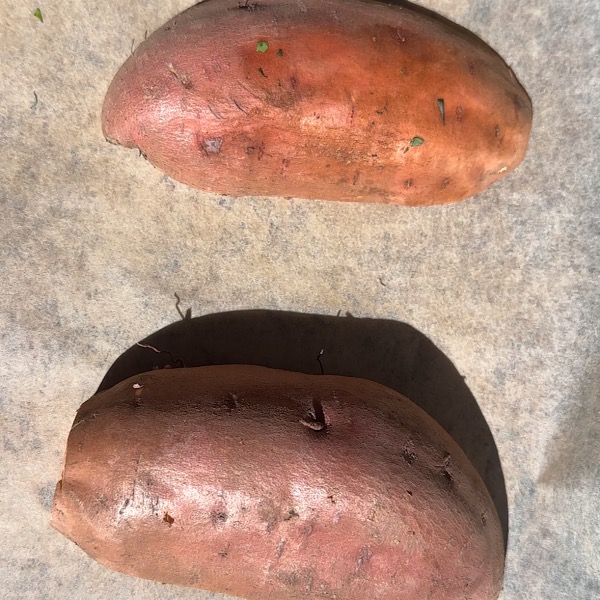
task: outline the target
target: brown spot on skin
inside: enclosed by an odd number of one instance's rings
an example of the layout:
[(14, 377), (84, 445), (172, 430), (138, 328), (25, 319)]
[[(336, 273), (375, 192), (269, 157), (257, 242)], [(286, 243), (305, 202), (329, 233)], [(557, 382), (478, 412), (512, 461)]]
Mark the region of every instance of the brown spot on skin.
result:
[(371, 552), (370, 548), (365, 546), (360, 549), (357, 558), (357, 567), (361, 568), (369, 561), (372, 556), (372, 552)]
[(283, 518), (284, 521), (288, 521), (295, 518), (299, 517), (299, 513), (294, 509), (293, 508), (288, 511), (288, 512)]
[(230, 547), (228, 544), (225, 548), (218, 552), (218, 553), (221, 558), (225, 558), (229, 555)]
[(280, 540), (280, 541), (276, 549), (276, 551), (275, 555), (277, 559), (280, 559), (284, 552), (286, 544), (286, 540)]
[(245, 0), (244, 2), (239, 2), (238, 5), (238, 9), (247, 10), (251, 12), (254, 12), (258, 7), (258, 3), (250, 3), (249, 0)]
[(255, 146), (250, 146), (246, 147), (246, 154), (250, 156), (252, 155), (256, 155), (258, 160), (260, 161), (263, 157), (265, 153), (264, 149), (265, 147), (264, 143), (261, 142), (261, 143)]
[(260, 502), (258, 509), (258, 515), (260, 520), (266, 524), (266, 530), (268, 533), (272, 531), (277, 524), (279, 519), (279, 514), (274, 504), (271, 500), (264, 500)]
[(450, 183), (450, 179), (451, 178), (447, 177), (442, 181), (441, 188), (443, 189), (447, 188)]
[(404, 185), (405, 189), (409, 189), (413, 184), (413, 180), (411, 179), (407, 179), (406, 181), (405, 179)]
[(219, 154), (222, 146), (223, 140), (222, 138), (209, 138), (202, 140), (201, 144), (204, 151), (208, 154)]
[(170, 516), (168, 512), (165, 512), (163, 519), (164, 522), (167, 523), (170, 528), (173, 524), (175, 520), (172, 516)]
[(221, 510), (215, 510), (210, 513), (210, 518), (214, 528), (227, 522), (228, 518), (227, 513)]
[(501, 131), (499, 124), (496, 124), (494, 128), (494, 135), (498, 142), (498, 147), (499, 147), (503, 144), (504, 138)]
[(231, 412), (237, 408), (237, 400), (238, 398), (236, 394), (230, 393), (226, 396), (225, 401), (226, 409), (229, 414), (231, 414)]
[(360, 176), (360, 172), (359, 171), (355, 171), (354, 176), (353, 174), (352, 185), (354, 186), (356, 185)]
[(449, 453), (446, 453), (442, 467), (442, 473), (447, 482), (451, 484), (455, 481), (449, 469), (449, 467), (451, 456)]
[(405, 461), (410, 465), (412, 465), (415, 461), (417, 457), (415, 453), (414, 452), (410, 452), (407, 448), (405, 448), (402, 455)]
[(277, 574), (277, 579), (283, 583), (288, 586), (293, 587), (297, 586), (300, 582), (302, 578), (298, 573), (294, 572), (281, 572)]

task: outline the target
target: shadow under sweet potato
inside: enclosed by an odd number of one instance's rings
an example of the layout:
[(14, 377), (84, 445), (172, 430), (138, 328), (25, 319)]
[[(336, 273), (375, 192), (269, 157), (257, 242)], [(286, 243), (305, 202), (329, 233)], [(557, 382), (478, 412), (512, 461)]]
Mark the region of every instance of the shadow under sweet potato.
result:
[(355, 318), (351, 316), (331, 316), (262, 310), (250, 310), (213, 314), (195, 318), (187, 317), (152, 334), (123, 353), (111, 366), (97, 390), (103, 391), (131, 376), (168, 365), (174, 368), (226, 364), (251, 364), (293, 371), (317, 374), (323, 369), (326, 374), (359, 377), (375, 381), (400, 392), (419, 406), (444, 427), (461, 447), (481, 476), (491, 495), (500, 518), (506, 551), (508, 532), (508, 510), (504, 477), (496, 445), (488, 425), (464, 378), (445, 355), (424, 335), (406, 323), (389, 320)]

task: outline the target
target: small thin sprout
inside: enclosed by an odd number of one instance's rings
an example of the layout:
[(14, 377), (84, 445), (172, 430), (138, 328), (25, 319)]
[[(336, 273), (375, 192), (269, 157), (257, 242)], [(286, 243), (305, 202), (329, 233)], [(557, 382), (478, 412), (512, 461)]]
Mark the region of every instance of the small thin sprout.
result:
[(191, 319), (191, 308), (187, 309), (185, 315), (180, 308), (181, 300), (177, 293), (174, 294), (176, 301), (175, 307), (177, 311), (183, 320), (190, 319)]
[(42, 23), (44, 22), (44, 19), (40, 8), (38, 8), (34, 11), (33, 15)]
[(440, 98), (441, 99), (437, 99), (437, 105), (441, 116), (442, 124), (445, 125), (445, 114), (444, 99)]
[(181, 367), (185, 368), (186, 366), (185, 362), (180, 358), (175, 359), (170, 351), (161, 350), (151, 345), (138, 342), (135, 343), (139, 347), (151, 350), (158, 354), (166, 354), (171, 358), (171, 363), (164, 368), (170, 368), (178, 362), (181, 364)]
[(268, 42), (266, 41), (259, 41), (256, 46), (256, 51), (260, 53), (264, 53), (268, 50), (269, 46)]
[(321, 349), (317, 357), (317, 360), (319, 364), (322, 376), (323, 374), (324, 376), (324, 369), (323, 365), (321, 361), (321, 357), (322, 357), (324, 353), (324, 349)]

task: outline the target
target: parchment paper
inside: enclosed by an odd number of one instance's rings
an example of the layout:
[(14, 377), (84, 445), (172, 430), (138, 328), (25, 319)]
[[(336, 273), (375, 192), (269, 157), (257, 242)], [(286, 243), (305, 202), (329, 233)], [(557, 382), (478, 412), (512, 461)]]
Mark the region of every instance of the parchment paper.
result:
[[(421, 3), (477, 33), (510, 64), (534, 101), (534, 126), (527, 158), (518, 170), (476, 198), (452, 206), (418, 209), (281, 199), (217, 197), (195, 191), (166, 178), (134, 152), (106, 144), (98, 120), (104, 94), (113, 74), (144, 36), (193, 3), (188, 1), (20, 2), (0, 0), (0, 468), (0, 594), (1, 598), (62, 599), (209, 599), (217, 595), (125, 577), (100, 566), (49, 527), (49, 509), (70, 425), (80, 403), (95, 392), (114, 361), (135, 342), (180, 319), (175, 309), (175, 291), (194, 317), (231, 310), (262, 309), (326, 315), (346, 314), (407, 324), (432, 342), (462, 376), (493, 435), (504, 477), (509, 523), (504, 600), (591, 600), (600, 597), (600, 448), (599, 209), (600, 77), (598, 72), (600, 9), (595, 1), (429, 0)], [(39, 6), (44, 22), (32, 15)]]

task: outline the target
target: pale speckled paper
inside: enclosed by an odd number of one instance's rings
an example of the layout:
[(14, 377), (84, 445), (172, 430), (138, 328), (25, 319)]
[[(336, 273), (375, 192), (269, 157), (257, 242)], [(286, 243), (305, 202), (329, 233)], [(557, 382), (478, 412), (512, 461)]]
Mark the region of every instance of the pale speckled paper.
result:
[[(474, 199), (453, 206), (421, 209), (260, 198), (231, 199), (206, 195), (169, 180), (133, 152), (106, 144), (100, 131), (99, 116), (103, 96), (115, 71), (145, 35), (191, 4), (185, 1), (105, 2), (0, 1), (0, 400), (1, 438), (0, 597), (42, 599), (206, 599), (220, 596), (126, 577), (101, 567), (49, 527), (49, 508), (71, 422), (80, 403), (94, 393), (113, 361), (136, 341), (179, 319), (172, 296), (176, 291), (195, 316), (236, 309), (258, 308), (330, 315), (343, 313), (407, 323), (432, 341), (462, 375), (494, 435), (503, 469), (510, 521), (504, 600), (592, 600), (600, 597), (600, 315), (599, 94), (600, 12), (596, 1), (531, 3), (512, 0), (429, 0), (421, 3), (477, 33), (506, 59), (528, 91), (534, 103), (534, 126), (527, 159), (515, 173)], [(32, 15), (39, 6), (44, 23)]]

